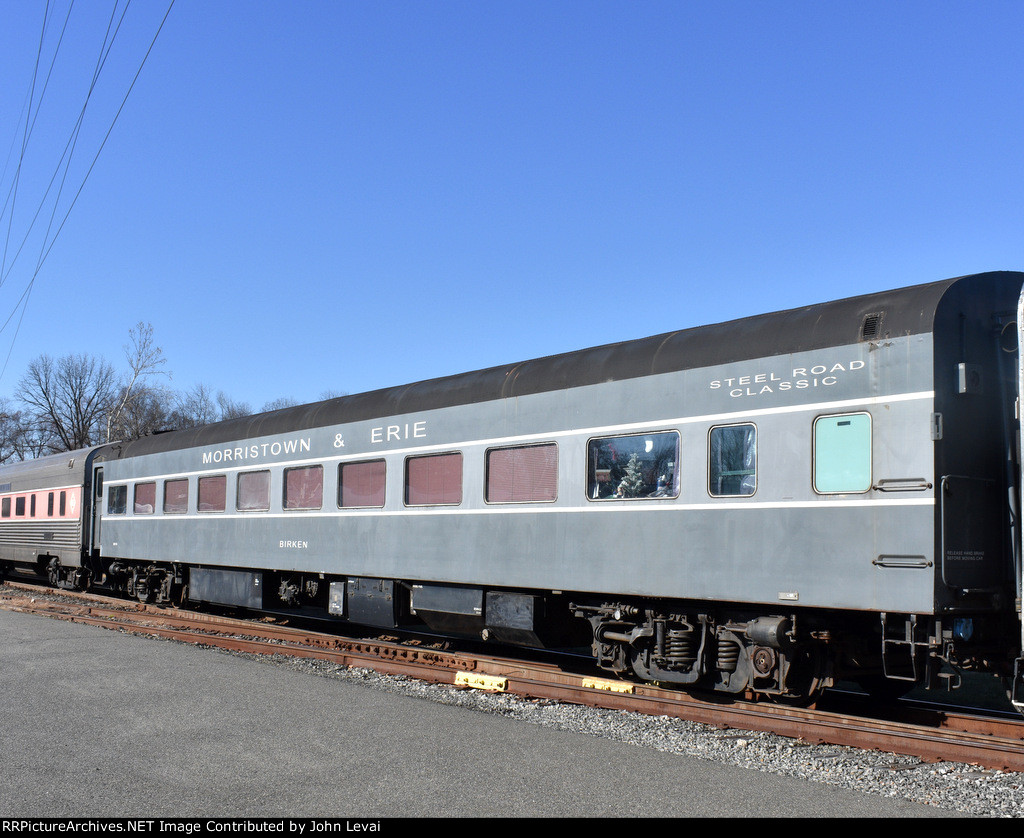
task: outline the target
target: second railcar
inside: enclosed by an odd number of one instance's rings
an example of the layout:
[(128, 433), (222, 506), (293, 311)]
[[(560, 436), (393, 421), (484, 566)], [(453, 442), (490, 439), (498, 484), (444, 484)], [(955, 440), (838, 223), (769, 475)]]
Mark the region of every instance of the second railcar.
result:
[(41, 575), (49, 575), (52, 581), (68, 581), (77, 587), (88, 583), (89, 573), (82, 566), (83, 552), (91, 537), (92, 458), (96, 448), (68, 453), (57, 454), (0, 467), (0, 567), (26, 566), (34, 568)]

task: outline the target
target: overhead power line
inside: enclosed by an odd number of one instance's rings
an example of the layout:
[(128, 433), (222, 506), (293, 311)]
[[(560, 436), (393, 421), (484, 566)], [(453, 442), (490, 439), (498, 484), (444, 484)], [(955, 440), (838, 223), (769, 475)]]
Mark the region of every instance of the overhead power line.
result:
[(14, 178), (5, 206), (0, 209), (0, 219), (5, 211), (10, 213), (2, 260), (0, 264), (0, 288), (7, 281), (40, 216), (55, 183), (60, 180), (54, 199), (49, 221), (35, 266), (23, 292), (0, 328), (0, 333), (5, 332), (17, 314), (17, 325), (3, 366), (0, 370), (0, 380), (6, 372), (35, 281), (79, 198), (109, 138), (170, 14), (174, 4), (171, 0), (94, 155), (65, 211), (57, 223), (61, 197), (64, 191), (71, 163), (90, 100), (130, 4), (129, 0), (117, 16), (118, 4), (116, 0), (84, 102), (72, 129), (69, 139), (10, 264), (6, 262), (13, 228), (15, 198), (32, 131), (64, 37), (71, 12), (70, 6), (42, 90), (33, 112), (34, 91), (37, 82), (50, 10), (45, 13), (25, 117), (25, 130)]

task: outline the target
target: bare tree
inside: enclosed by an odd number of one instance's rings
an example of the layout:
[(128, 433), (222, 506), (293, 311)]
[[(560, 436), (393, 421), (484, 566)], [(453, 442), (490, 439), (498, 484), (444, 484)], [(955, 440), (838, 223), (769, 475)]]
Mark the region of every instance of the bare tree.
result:
[[(167, 428), (185, 429), (253, 414), (250, 403), (232, 400), (223, 390), (215, 393), (203, 383), (179, 393), (153, 379), (170, 375), (162, 349), (155, 344), (152, 325), (140, 322), (129, 331), (129, 342), (123, 347), (128, 370), (121, 376), (106, 360), (84, 354), (69, 355), (56, 360), (44, 354), (30, 364), (11, 403), (0, 398), (0, 462), (77, 449), (117, 439), (130, 440)], [(284, 398), (265, 404), (264, 411), (298, 404), (294, 399)]]
[(114, 368), (103, 359), (84, 354), (68, 355), (55, 360), (44, 354), (30, 363), (27, 371), (20, 383), (16, 395), (28, 409), (34, 422), (38, 423), (37, 433), (48, 440), (46, 445), (50, 453), (80, 449), (101, 441), (105, 424), (104, 419), (115, 403), (118, 390), (118, 377)]
[(201, 383), (186, 391), (175, 395), (173, 408), (169, 415), (169, 426), (179, 429), (195, 427), (229, 419), (252, 415), (252, 407), (247, 403), (234, 401), (222, 391), (218, 391), (215, 397), (209, 387)]
[(215, 400), (209, 388), (202, 383), (194, 385), (190, 390), (176, 394), (168, 422), (172, 427), (181, 429), (190, 428), (212, 423), (219, 419), (219, 411)]
[(269, 412), (289, 407), (296, 406), (300, 404), (297, 400), (287, 397), (282, 397), (266, 402), (261, 409), (261, 412)]
[(107, 437), (112, 440), (131, 440), (172, 427), (175, 395), (169, 388), (150, 386), (137, 387), (134, 392), (126, 398), (123, 391), (119, 398), (120, 406), (116, 418), (108, 419)]
[(152, 325), (140, 321), (129, 333), (129, 343), (124, 348), (128, 370), (113, 408), (107, 418), (106, 441), (114, 439), (134, 439), (166, 426), (168, 397), (165, 391), (147, 384), (147, 379), (159, 375), (171, 376), (163, 367), (167, 362), (160, 347), (155, 345)]
[(37, 421), (27, 412), (11, 405), (8, 399), (0, 397), (0, 463), (19, 461), (40, 457), (53, 451), (53, 436), (48, 430), (48, 425)]
[(219, 410), (221, 420), (239, 418), (253, 414), (253, 410), (250, 404), (246, 402), (238, 402), (228, 397), (223, 391), (219, 391), (217, 397), (217, 403)]
[(0, 399), (0, 463), (6, 463), (16, 459), (16, 439), (20, 432), (22, 421), (18, 411), (10, 409), (8, 399)]
[(22, 446), (23, 429), (25, 425), (25, 418), (21, 411), (11, 407), (7, 399), (3, 397), (0, 401), (0, 463), (6, 463), (11, 461), (23, 459), (20, 455), (20, 450)]
[(15, 415), (20, 423), (13, 438), (14, 455), (12, 459), (21, 461), (40, 457), (53, 452), (57, 447), (48, 425), (35, 420), (23, 411), (18, 411)]
[(171, 416), (171, 424), (176, 428), (189, 428), (211, 423), (216, 421), (217, 415), (216, 405), (209, 389), (202, 383), (195, 385), (189, 390), (176, 396), (175, 403)]

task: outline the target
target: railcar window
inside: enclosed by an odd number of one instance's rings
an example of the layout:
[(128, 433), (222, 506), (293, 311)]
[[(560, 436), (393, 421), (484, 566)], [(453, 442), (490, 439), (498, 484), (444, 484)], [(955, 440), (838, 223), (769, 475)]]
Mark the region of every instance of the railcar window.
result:
[(385, 461), (381, 460), (343, 463), (339, 465), (339, 485), (338, 504), (339, 508), (371, 507), (383, 507), (385, 502), (386, 474)]
[[(108, 487), (108, 514), (116, 515), (125, 514), (126, 510), (127, 496), (127, 485), (119, 485)], [(63, 493), (61, 493), (61, 507), (60, 514), (63, 515)]]
[(156, 503), (156, 486), (155, 482), (148, 482), (135, 484), (133, 510), (135, 514), (151, 514), (155, 511)]
[(48, 493), (47, 508), (47, 516), (52, 517), (54, 513), (54, 495), (53, 491)]
[(226, 508), (226, 475), (217, 475), (215, 476), (202, 477), (198, 479), (198, 495), (197, 510), (202, 513), (209, 512), (223, 512)]
[[(66, 513), (66, 492), (62, 490), (59, 494), (59, 515), (63, 517)], [(122, 487), (126, 491), (127, 487)], [(122, 513), (125, 510), (122, 508)], [(126, 493), (125, 495), (125, 502), (126, 500)]]
[(679, 455), (679, 434), (675, 432), (660, 432), (625, 436), (592, 439), (588, 444), (588, 498), (592, 500), (617, 500), (652, 499), (678, 496), (677, 466)]
[(867, 413), (858, 413), (820, 417), (815, 420), (813, 428), (813, 484), (817, 493), (862, 493), (870, 490), (872, 471), (871, 467), (872, 451), (871, 416)]
[(407, 505), (459, 505), (462, 499), (462, 454), (458, 452), (451, 453), (410, 457), (406, 459), (406, 470), (405, 501)]
[(253, 471), (238, 474), (237, 486), (236, 509), (240, 511), (267, 511), (270, 507), (270, 470)]
[(713, 496), (748, 496), (754, 494), (756, 487), (756, 428), (751, 423), (731, 426), (721, 426), (712, 428), (709, 433), (709, 493)]
[(26, 509), (25, 496), (15, 498), (15, 516), (24, 516)]
[(557, 444), (546, 444), (492, 449), (487, 452), (486, 469), (485, 500), (492, 503), (536, 502), (548, 502), (556, 500), (558, 468)]
[(321, 465), (286, 469), (284, 476), (284, 510), (301, 510), (318, 509), (322, 508), (323, 486), (323, 469)]
[(180, 479), (166, 480), (164, 484), (164, 492), (163, 509), (164, 513), (177, 514), (186, 513), (188, 510), (188, 478)]
[(7, 498), (3, 498), (0, 502), (0, 517), (11, 517), (11, 500), (8, 496)]
[(36, 517), (36, 497), (38, 497), (34, 494), (30, 496), (30, 517)]

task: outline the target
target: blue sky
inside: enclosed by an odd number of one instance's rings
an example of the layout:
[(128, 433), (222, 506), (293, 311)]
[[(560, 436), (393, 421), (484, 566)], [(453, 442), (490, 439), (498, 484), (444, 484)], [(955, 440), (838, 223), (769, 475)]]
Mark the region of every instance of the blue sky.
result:
[[(53, 69), (26, 142), (24, 121), (46, 6), (42, 0), (0, 0), (0, 234), (5, 242), (0, 320), (14, 316), (0, 334), (0, 395), (11, 395), (32, 357), (90, 351), (119, 365), (131, 326), (151, 322), (179, 390), (201, 382), (258, 408), (271, 399), (315, 400), (324, 392), (357, 392), (831, 299), (992, 269), (1024, 268), (1024, 2), (697, 2), (496, 2), (349, 2), (345, 0), (176, 0), (121, 113), (117, 113), (171, 0), (134, 0), (95, 85), (66, 171), (60, 159), (84, 103), (109, 17), (124, 10), (124, 0), (77, 0)], [(54, 0), (41, 55), (50, 62), (69, 2)], [(64, 184), (59, 196), (46, 186), (56, 172)]]

